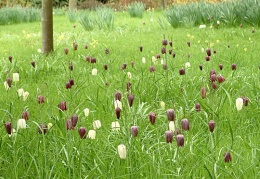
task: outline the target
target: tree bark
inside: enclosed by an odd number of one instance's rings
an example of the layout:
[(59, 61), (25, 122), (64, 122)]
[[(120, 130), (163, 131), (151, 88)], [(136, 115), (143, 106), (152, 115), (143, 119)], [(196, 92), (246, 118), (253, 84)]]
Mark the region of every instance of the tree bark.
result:
[(52, 0), (42, 0), (42, 52), (47, 54), (53, 51), (54, 50), (53, 43), (53, 13)]
[(69, 10), (77, 10), (77, 0), (69, 0)]
[(162, 4), (164, 11), (166, 8), (166, 4), (167, 0), (162, 0)]

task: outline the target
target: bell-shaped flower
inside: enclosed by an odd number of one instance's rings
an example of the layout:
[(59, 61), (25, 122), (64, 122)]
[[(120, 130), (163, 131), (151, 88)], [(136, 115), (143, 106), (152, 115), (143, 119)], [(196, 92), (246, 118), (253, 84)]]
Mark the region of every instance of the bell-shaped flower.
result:
[(236, 101), (236, 105), (237, 111), (240, 111), (242, 109), (243, 105), (243, 99), (241, 98), (237, 98)]
[(175, 125), (174, 121), (170, 121), (169, 124), (169, 130), (173, 132), (175, 132)]
[(130, 80), (132, 77), (132, 76), (131, 72), (127, 72), (127, 75)]
[(4, 82), (4, 86), (6, 90), (7, 92), (10, 88), (7, 82), (7, 81)]
[(27, 97), (28, 99), (29, 94), (28, 90), (27, 92), (26, 90), (23, 94), (23, 101), (26, 101)]
[(12, 126), (11, 122), (6, 122), (5, 125), (6, 132), (10, 135), (11, 135), (12, 131)]
[(118, 106), (122, 111), (122, 105), (121, 101), (117, 100), (115, 100), (114, 103), (115, 110)]
[(119, 146), (118, 144), (118, 153), (120, 158), (122, 159), (126, 159), (126, 146), (124, 144), (120, 144)]
[(91, 139), (95, 139), (96, 135), (96, 131), (94, 130), (89, 130), (88, 135), (87, 137)]
[(78, 133), (79, 133), (81, 139), (85, 139), (86, 137), (86, 128), (85, 127), (81, 127), (78, 129)]
[(94, 68), (92, 70), (92, 75), (95, 76), (97, 75), (97, 70), (98, 69)]
[(145, 65), (146, 61), (145, 57), (142, 57), (142, 63), (144, 63)]
[(18, 82), (19, 80), (19, 73), (13, 73), (13, 80), (14, 82)]
[(48, 130), (52, 128), (53, 124), (52, 123), (48, 123), (47, 126)]
[(185, 68), (190, 68), (191, 66), (190, 62), (186, 62), (185, 64)]
[(111, 123), (111, 127), (113, 131), (119, 131), (120, 129), (120, 125), (118, 121), (113, 122)]
[(182, 134), (178, 134), (176, 137), (177, 146), (179, 147), (184, 146), (184, 136)]
[(181, 120), (181, 125), (183, 130), (188, 131), (189, 129), (189, 120), (185, 118)]
[(175, 113), (173, 109), (168, 109), (166, 112), (167, 119), (170, 121), (174, 121), (175, 119)]
[(138, 133), (138, 126), (132, 126), (130, 129), (130, 131), (133, 137), (137, 137)]
[(17, 130), (21, 128), (22, 129), (26, 128), (26, 120), (24, 119), (18, 119), (17, 124)]
[(24, 90), (21, 88), (17, 90), (18, 95), (19, 97), (23, 96)]
[(164, 111), (165, 107), (165, 102), (161, 101), (160, 103), (161, 109), (163, 109)]
[(85, 108), (83, 112), (84, 112), (85, 117), (88, 117), (89, 115), (89, 111), (90, 113), (89, 108)]
[(172, 143), (173, 137), (173, 132), (171, 131), (166, 131), (165, 134), (166, 143)]
[(100, 120), (97, 120), (93, 121), (93, 128), (95, 129), (99, 129), (101, 127), (101, 123)]

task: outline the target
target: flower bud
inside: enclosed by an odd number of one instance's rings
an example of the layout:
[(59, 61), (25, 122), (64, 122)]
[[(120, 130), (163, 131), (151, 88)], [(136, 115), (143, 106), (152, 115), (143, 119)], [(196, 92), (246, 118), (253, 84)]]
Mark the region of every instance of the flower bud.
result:
[(91, 57), (90, 56), (86, 56), (86, 60), (87, 62), (91, 62)]
[(205, 59), (206, 61), (210, 61), (210, 56), (206, 56)]
[(207, 56), (211, 56), (211, 49), (208, 49), (206, 50)]
[(73, 114), (71, 118), (71, 122), (73, 127), (75, 127), (78, 121), (78, 116), (75, 114)]
[(113, 131), (119, 131), (120, 129), (120, 125), (118, 121), (113, 122), (111, 123), (111, 127)]
[(52, 123), (48, 123), (47, 126), (48, 130), (50, 130), (52, 128), (53, 124)]
[(108, 65), (106, 63), (104, 66), (105, 71), (106, 70), (108, 69)]
[(195, 108), (196, 112), (200, 112), (201, 111), (201, 107), (199, 103), (198, 102), (195, 106)]
[(11, 135), (12, 131), (12, 126), (11, 122), (6, 122), (5, 125), (6, 132), (10, 135)]
[(37, 99), (39, 104), (46, 102), (45, 101), (44, 96), (40, 95), (37, 97)]
[(140, 53), (141, 52), (143, 51), (143, 46), (139, 46)]
[(217, 85), (214, 81), (212, 84), (212, 88), (215, 89), (217, 88)]
[(231, 67), (232, 70), (236, 70), (236, 64), (232, 64)]
[(179, 147), (184, 146), (184, 136), (182, 134), (178, 134), (176, 137), (177, 146)]
[(201, 93), (202, 99), (206, 98), (206, 88), (204, 87), (202, 87), (200, 91), (201, 91)]
[(88, 133), (87, 137), (94, 140), (96, 136), (96, 131), (94, 130), (89, 130)]
[(13, 73), (13, 80), (14, 82), (18, 82), (19, 80), (19, 73)]
[(120, 117), (121, 110), (118, 106), (115, 110), (117, 119), (121, 118)]
[(29, 113), (26, 109), (22, 114), (22, 118), (26, 120), (26, 121), (29, 120)]
[(231, 162), (232, 158), (230, 152), (226, 152), (224, 155), (224, 160), (226, 163)]
[(127, 82), (126, 86), (128, 92), (131, 88), (132, 84), (129, 82)]
[(74, 80), (72, 79), (70, 79), (69, 82), (72, 87), (74, 84)]
[(8, 59), (10, 62), (11, 64), (12, 62), (13, 57), (11, 56), (9, 56)]
[(128, 102), (130, 107), (132, 107), (134, 99), (134, 95), (133, 94), (129, 94), (128, 97)]
[(155, 67), (153, 66), (152, 65), (149, 69), (150, 72), (154, 72), (155, 71)]
[(105, 49), (105, 54), (109, 54), (109, 52), (110, 52), (108, 48)]
[(248, 106), (249, 98), (248, 97), (244, 97), (243, 100), (244, 106)]
[(131, 133), (133, 137), (137, 137), (138, 133), (138, 126), (132, 126), (130, 130)]
[(202, 72), (203, 67), (201, 63), (199, 66), (200, 71), (201, 70)]
[(62, 111), (63, 111), (67, 110), (66, 103), (67, 102), (60, 102), (58, 106), (58, 108)]
[(133, 69), (134, 67), (134, 61), (131, 61), (131, 65)]
[(35, 61), (32, 61), (31, 64), (33, 68), (34, 66), (34, 69), (36, 65)]
[(155, 122), (156, 118), (156, 114), (154, 112), (150, 112), (148, 116), (149, 116), (150, 123), (153, 125)]
[(166, 48), (164, 47), (162, 48), (161, 49), (161, 53), (164, 54), (166, 53)]
[(92, 57), (90, 61), (92, 63), (96, 63), (96, 58), (94, 57)]
[(210, 132), (213, 132), (215, 127), (215, 122), (212, 120), (211, 119), (208, 123), (208, 125)]
[(190, 47), (190, 41), (187, 42), (188, 47)]
[(73, 65), (71, 61), (69, 64), (69, 68), (72, 72), (73, 69)]
[(165, 104), (162, 100), (160, 103), (161, 109), (165, 110), (163, 109), (165, 109)]
[(85, 117), (88, 117), (89, 113), (89, 109), (87, 108), (85, 108), (83, 112), (84, 112)]
[(165, 39), (162, 40), (162, 45), (165, 46), (169, 45), (168, 44), (168, 41)]
[(243, 102), (244, 102), (242, 98), (237, 98), (236, 101), (236, 105), (237, 111), (240, 111), (241, 110), (243, 106)]
[(47, 126), (46, 124), (40, 124), (38, 128), (39, 135), (40, 134), (46, 134), (47, 132), (48, 127)]
[(172, 143), (173, 137), (173, 132), (171, 131), (166, 131), (165, 134), (166, 143)]
[(189, 123), (188, 119), (185, 118), (181, 120), (181, 123), (182, 129), (186, 131), (189, 130)]
[(68, 119), (66, 122), (66, 129), (69, 130), (74, 130), (74, 127), (73, 127), (71, 119)]
[(132, 77), (132, 76), (131, 72), (127, 72), (127, 75), (130, 80)]
[(117, 100), (121, 101), (122, 94), (120, 93), (122, 92), (116, 92), (115, 95), (115, 100)]
[(17, 124), (17, 129), (21, 129), (19, 128), (23, 129), (26, 128), (26, 123), (25, 119), (18, 119)]
[(12, 84), (12, 80), (9, 76), (6, 80), (6, 82), (9, 88), (10, 88)]
[(126, 159), (126, 146), (124, 144), (120, 144), (119, 146), (118, 144), (118, 153), (120, 158), (122, 159)]
[(191, 67), (190, 62), (186, 62), (185, 64), (185, 68), (190, 68)]
[(171, 40), (169, 43), (169, 44), (172, 48), (173, 43)]
[(65, 89), (70, 89), (72, 87), (70, 83), (71, 82), (67, 82), (65, 86), (67, 88)]
[(219, 64), (219, 69), (222, 70), (223, 68), (223, 64)]
[(167, 119), (170, 121), (174, 121), (175, 119), (175, 113), (173, 109), (169, 109), (166, 111)]
[(185, 75), (185, 69), (183, 68), (182, 67), (179, 71), (180, 76), (181, 75)]
[(144, 63), (145, 65), (146, 61), (145, 57), (142, 57), (142, 63)]
[(93, 121), (93, 127), (95, 130), (100, 128), (101, 127), (101, 123), (100, 120), (97, 120)]
[(79, 133), (81, 139), (85, 139), (86, 137), (86, 128), (85, 127), (81, 127), (78, 129), (78, 133)]
[(216, 74), (212, 74), (210, 77), (210, 81), (213, 82), (215, 82), (217, 79)]
[(219, 75), (218, 78), (217, 78), (219, 83), (223, 83), (225, 80), (225, 78), (221, 75)]
[(73, 45), (73, 49), (76, 51), (78, 48), (78, 44), (74, 42)]
[(65, 55), (67, 55), (69, 51), (68, 47), (67, 49), (66, 47), (64, 50)]

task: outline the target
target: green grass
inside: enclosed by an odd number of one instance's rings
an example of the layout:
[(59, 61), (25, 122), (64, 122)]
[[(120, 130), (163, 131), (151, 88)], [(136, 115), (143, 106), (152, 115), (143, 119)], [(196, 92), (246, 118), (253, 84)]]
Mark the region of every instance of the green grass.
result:
[[(260, 82), (259, 57), (258, 53), (260, 46), (257, 41), (260, 37), (258, 27), (253, 34), (251, 26), (224, 28), (221, 21), (219, 27), (202, 29), (198, 27), (173, 29), (163, 18), (163, 12), (145, 12), (143, 19), (130, 18), (127, 12), (115, 12), (114, 29), (86, 31), (78, 22), (70, 23), (65, 15), (54, 16), (54, 37), (55, 51), (47, 57), (36, 51), (41, 48), (41, 22), (4, 26), (0, 28), (0, 55), (1, 59), (0, 74), (0, 112), (2, 127), (0, 133), (0, 176), (6, 178), (165, 178), (259, 178), (260, 153), (259, 148)], [(175, 126), (181, 129), (180, 119), (187, 118), (190, 122), (190, 131), (181, 131), (185, 138), (184, 147), (177, 147), (174, 136), (172, 144), (166, 144), (164, 135), (168, 128), (166, 109), (174, 109), (176, 115)], [(26, 129), (19, 129), (15, 135), (8, 137), (4, 127), (5, 122), (10, 121), (15, 130), (23, 110), (28, 110), (30, 115)], [(87, 131), (93, 129), (92, 121), (100, 120), (103, 126), (97, 130), (96, 139), (81, 139), (77, 131), (79, 127), (86, 127)], [(218, 85), (216, 90), (212, 90), (209, 74), (212, 69), (226, 78), (225, 82)], [(117, 120), (114, 107), (114, 93), (121, 91), (123, 108), (121, 112), (121, 118)], [(6, 91), (3, 84), (7, 77), (12, 77), (13, 72), (19, 72), (20, 81), (12, 84), (10, 90)], [(167, 46), (167, 51), (172, 49), (176, 57), (161, 54), (163, 38), (173, 42), (173, 47)], [(236, 99), (242, 96), (249, 97), (249, 105), (238, 112), (235, 106)], [(74, 113), (80, 118), (74, 130), (66, 130), (65, 123)], [(125, 144), (127, 151), (127, 158), (122, 161), (117, 153), (118, 144)], [(44, 135), (38, 133), (38, 124), (52, 123), (53, 127)], [(164, 71), (159, 59), (154, 65), (151, 58), (159, 54), (166, 60), (168, 69)], [(209, 62), (205, 61), (206, 51), (202, 52), (202, 48), (216, 50)], [(30, 93), (27, 100), (23, 101), (16, 91), (21, 88)], [(131, 137), (130, 128), (133, 124), (139, 126), (139, 135), (135, 138)], [(158, 115), (154, 126), (149, 123), (148, 114), (152, 111)], [(111, 131), (111, 123), (114, 121), (119, 121), (121, 128), (119, 132)], [(186, 62), (190, 62), (191, 66), (183, 76), (179, 75), (179, 69), (184, 67)], [(212, 119), (217, 123), (213, 133), (210, 134), (207, 123)], [(67, 111), (60, 112), (57, 105), (63, 101), (67, 101)], [(232, 161), (225, 164), (223, 154), (228, 151), (232, 154)], [(128, 106), (127, 96), (131, 92), (135, 97), (132, 108)], [(66, 89), (65, 85), (72, 77), (76, 84), (70, 89)], [(201, 99), (200, 88), (206, 86), (207, 98)], [(96, 65), (85, 61), (86, 55), (97, 59)], [(45, 96), (45, 103), (38, 104), (37, 95)], [(194, 108), (196, 103), (200, 103), (202, 111), (196, 112)], [(86, 107), (90, 109), (89, 117), (85, 117), (83, 111)], [(131, 82), (132, 86), (130, 91), (126, 90), (126, 82)], [(92, 68), (97, 68), (97, 76), (91, 76)], [(73, 51), (73, 42), (78, 43), (78, 51)], [(230, 67), (234, 62), (238, 68), (233, 72)], [(148, 69), (153, 65), (157, 71), (151, 73)], [(161, 109), (160, 101), (165, 101), (165, 109)], [(68, 70), (70, 61), (73, 65), (73, 71)], [(63, 54), (65, 47), (69, 49), (68, 55)], [(32, 60), (36, 62), (36, 69), (31, 66)], [(120, 69), (124, 63), (128, 64), (125, 70)], [(8, 55), (14, 57), (11, 64), (8, 59)], [(108, 64), (108, 70), (104, 71), (103, 64)], [(220, 63), (224, 66), (222, 72), (218, 67)], [(128, 79), (127, 72), (131, 72), (132, 78)], [(146, 57), (146, 64), (142, 63), (142, 57)], [(199, 70), (199, 64), (203, 64), (203, 71)], [(139, 52), (139, 46), (143, 46), (143, 51)], [(104, 53), (107, 47), (109, 54)], [(133, 60), (134, 68), (130, 67)], [(110, 83), (107, 87), (104, 82)], [(192, 46), (187, 45), (188, 40)], [(83, 48), (88, 44), (88, 49)]]

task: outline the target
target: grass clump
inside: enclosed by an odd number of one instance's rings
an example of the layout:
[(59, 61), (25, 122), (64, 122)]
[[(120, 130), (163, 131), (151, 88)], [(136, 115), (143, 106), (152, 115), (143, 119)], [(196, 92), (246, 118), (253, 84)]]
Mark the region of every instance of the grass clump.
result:
[(0, 9), (0, 25), (15, 24), (25, 22), (31, 22), (40, 21), (41, 17), (41, 14), (39, 9), (33, 8), (26, 8), (16, 7), (12, 8), (7, 7)]
[(132, 3), (127, 6), (127, 10), (131, 17), (135, 17), (142, 18), (145, 10), (145, 4), (141, 2), (134, 2)]

